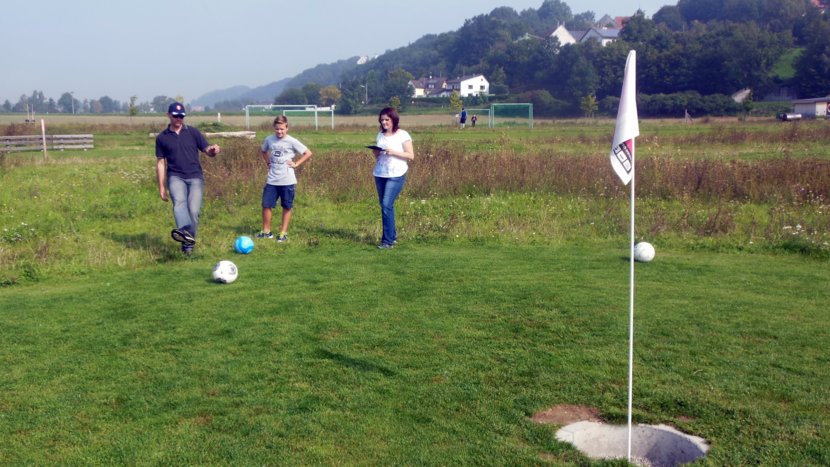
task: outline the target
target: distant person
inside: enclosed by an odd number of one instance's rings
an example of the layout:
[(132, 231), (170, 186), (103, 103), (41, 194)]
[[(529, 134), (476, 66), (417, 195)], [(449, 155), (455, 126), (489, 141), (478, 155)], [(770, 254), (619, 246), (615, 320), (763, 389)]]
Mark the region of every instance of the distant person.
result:
[(182, 252), (187, 256), (191, 255), (195, 245), (204, 188), (204, 177), (199, 157), (200, 151), (214, 158), (221, 150), (218, 145), (210, 145), (204, 136), (197, 128), (184, 124), (186, 113), (184, 106), (177, 101), (169, 105), (167, 113), (170, 125), (156, 137), (156, 151), (157, 162), (156, 169), (160, 196), (163, 201), (168, 201), (168, 194), (172, 201), (176, 228), (172, 230), (171, 237), (181, 243)]
[(471, 126), (474, 127), (476, 126), (477, 119), (477, 115), (475, 114), (474, 113), (471, 117)]
[(394, 204), (404, 185), (409, 161), (414, 160), (414, 151), (411, 137), (407, 131), (399, 128), (399, 116), (395, 108), (387, 107), (380, 111), (379, 116), (380, 130), (376, 138), (376, 146), (383, 149), (373, 149), (376, 162), (373, 173), (375, 180), (382, 216), (382, 236), (378, 249), (391, 249), (397, 242)]
[(460, 127), (461, 129), (465, 128), (466, 124), (467, 117), (467, 113), (466, 108), (462, 107), (460, 115)]
[(271, 230), (272, 212), (279, 198), (282, 209), (281, 227), (275, 241), (282, 243), (288, 240), (287, 234), (292, 212), (297, 180), (294, 170), (313, 156), (304, 144), (292, 136), (288, 135), (288, 120), (286, 116), (277, 116), (273, 122), (274, 134), (266, 137), (263, 142), (261, 149), (261, 157), (268, 167), (268, 173), (262, 196), (262, 229), (257, 238), (272, 239), (274, 235)]

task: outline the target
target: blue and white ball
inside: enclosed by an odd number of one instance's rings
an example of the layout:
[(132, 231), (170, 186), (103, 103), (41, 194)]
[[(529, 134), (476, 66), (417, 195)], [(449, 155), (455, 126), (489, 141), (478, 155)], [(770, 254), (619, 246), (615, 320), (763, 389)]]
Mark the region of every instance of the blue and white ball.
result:
[(214, 267), (212, 274), (213, 279), (217, 282), (225, 284), (229, 284), (235, 281), (238, 277), (238, 268), (233, 262), (226, 260), (219, 261)]
[(254, 242), (250, 237), (246, 236), (239, 236), (236, 240), (234, 244), (234, 248), (237, 253), (243, 254), (247, 254), (251, 252), (254, 248)]

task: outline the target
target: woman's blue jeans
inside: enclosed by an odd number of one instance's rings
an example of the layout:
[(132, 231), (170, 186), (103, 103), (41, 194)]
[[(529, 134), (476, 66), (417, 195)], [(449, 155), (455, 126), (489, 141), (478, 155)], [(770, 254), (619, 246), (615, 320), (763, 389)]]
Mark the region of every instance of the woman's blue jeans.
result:
[(173, 206), (173, 212), (177, 228), (187, 230), (195, 237), (198, 229), (200, 212), (202, 204), (204, 185), (204, 180), (199, 178), (190, 178), (186, 179), (173, 175), (168, 175), (168, 190)]
[(376, 186), (381, 207), (383, 231), (381, 243), (390, 245), (394, 243), (397, 238), (396, 232), (394, 203), (404, 186), (406, 175), (389, 178), (379, 177), (375, 177)]

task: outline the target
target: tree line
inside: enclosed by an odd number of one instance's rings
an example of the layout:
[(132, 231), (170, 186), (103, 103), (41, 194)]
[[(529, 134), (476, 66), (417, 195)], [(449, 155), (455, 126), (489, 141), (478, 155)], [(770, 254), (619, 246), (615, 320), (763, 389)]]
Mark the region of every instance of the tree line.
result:
[[(482, 73), (491, 83), (491, 95), (486, 100), (532, 102), (538, 115), (575, 115), (586, 113), (586, 102), (594, 104), (599, 111), (610, 113), (616, 110), (626, 55), (631, 48), (638, 51), (638, 98), (643, 116), (683, 115), (685, 111), (695, 114), (732, 114), (746, 111), (753, 99), (760, 100), (783, 88), (797, 89), (799, 97), (819, 97), (830, 93), (830, 21), (810, 0), (681, 0), (675, 5), (666, 5), (649, 19), (640, 10), (626, 20), (618, 40), (604, 47), (595, 40), (566, 46), (550, 35), (557, 25), (563, 24), (571, 31), (587, 30), (597, 21), (593, 12), (573, 14), (569, 6), (560, 0), (545, 0), (539, 8), (518, 12), (509, 7), (498, 7), (488, 14), (469, 18), (458, 31), (426, 36), (405, 47), (388, 51), (366, 65), (343, 72), (339, 84), (341, 95), (337, 109), (344, 113), (359, 111), (366, 104), (390, 102), (395, 97), (404, 107), (428, 102), (413, 98), (408, 82), (415, 77), (434, 76), (454, 77)], [(729, 96), (743, 89), (751, 89), (750, 100), (738, 104)], [(297, 91), (287, 88), (274, 102), (290, 104)]]
[(76, 99), (72, 92), (64, 92), (57, 101), (52, 98), (46, 98), (42, 91), (34, 90), (31, 95), (22, 94), (14, 105), (7, 98), (0, 108), (3, 112), (12, 113), (10, 112), (44, 114), (62, 113), (71, 114), (75, 113), (94, 114), (108, 114), (113, 113), (135, 115), (139, 113), (166, 112), (169, 104), (177, 100), (181, 101), (182, 97), (156, 96), (151, 101), (138, 103), (136, 96), (131, 96), (129, 102), (121, 102), (108, 96), (103, 96), (97, 99)]

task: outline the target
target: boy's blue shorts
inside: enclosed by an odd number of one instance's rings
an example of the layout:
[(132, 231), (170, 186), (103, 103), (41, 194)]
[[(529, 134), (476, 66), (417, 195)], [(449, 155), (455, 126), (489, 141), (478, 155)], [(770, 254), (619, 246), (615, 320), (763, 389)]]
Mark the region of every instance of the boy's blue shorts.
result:
[(283, 209), (292, 209), (294, 200), (296, 185), (275, 186), (275, 185), (266, 184), (263, 190), (262, 199), (262, 208), (275, 208), (278, 197), (279, 198)]

